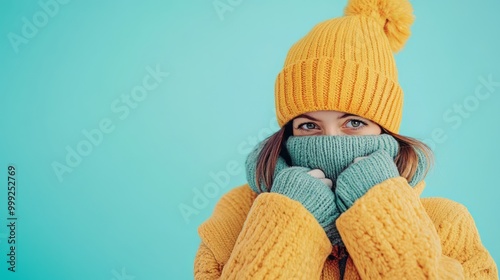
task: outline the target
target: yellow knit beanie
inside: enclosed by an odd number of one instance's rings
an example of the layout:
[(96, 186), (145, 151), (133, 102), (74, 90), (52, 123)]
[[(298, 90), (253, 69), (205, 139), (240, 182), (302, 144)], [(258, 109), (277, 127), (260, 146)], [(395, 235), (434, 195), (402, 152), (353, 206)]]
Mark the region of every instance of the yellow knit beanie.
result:
[(324, 21), (316, 25), (308, 34), (293, 45), (287, 55), (283, 69), (277, 76), (275, 87), (275, 98), (277, 119), (281, 127), (300, 114), (320, 110), (335, 110), (355, 114), (373, 121), (394, 133), (398, 133), (402, 117), (403, 99), (403, 92), (398, 82), (397, 71), (393, 54), (401, 49), (410, 35), (410, 27), (414, 20), (412, 5), (407, 0), (350, 0), (344, 12), (345, 16)]

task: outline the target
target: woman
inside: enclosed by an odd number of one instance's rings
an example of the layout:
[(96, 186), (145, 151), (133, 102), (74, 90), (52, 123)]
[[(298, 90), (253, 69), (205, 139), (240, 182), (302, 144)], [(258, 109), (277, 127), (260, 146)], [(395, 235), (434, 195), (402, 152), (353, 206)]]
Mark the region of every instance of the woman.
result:
[(482, 244), (473, 219), (465, 207), (455, 202), (440, 198), (418, 198), (425, 185), (423, 180), (431, 162), (431, 152), (423, 142), (398, 134), (402, 113), (403, 93), (397, 81), (397, 71), (392, 53), (401, 49), (409, 36), (413, 17), (411, 4), (405, 0), (351, 0), (346, 7), (345, 16), (320, 23), (292, 47), (287, 56), (284, 68), (278, 75), (275, 88), (277, 118), (281, 129), (255, 147), (246, 160), (248, 184), (235, 188), (222, 197), (210, 218), (199, 227), (201, 243), (195, 259), (195, 279), (487, 279), (499, 279), (496, 264)]

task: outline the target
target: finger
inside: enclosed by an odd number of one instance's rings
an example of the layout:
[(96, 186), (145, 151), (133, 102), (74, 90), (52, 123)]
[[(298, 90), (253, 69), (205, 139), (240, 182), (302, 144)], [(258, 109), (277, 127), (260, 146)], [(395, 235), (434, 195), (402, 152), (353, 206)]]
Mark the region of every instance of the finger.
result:
[(314, 169), (307, 172), (307, 173), (312, 176), (319, 179), (325, 178), (325, 175), (323, 171), (319, 169)]
[(319, 179), (324, 183), (330, 188), (332, 188), (333, 184), (332, 180), (331, 180), (327, 178), (322, 178), (324, 179)]

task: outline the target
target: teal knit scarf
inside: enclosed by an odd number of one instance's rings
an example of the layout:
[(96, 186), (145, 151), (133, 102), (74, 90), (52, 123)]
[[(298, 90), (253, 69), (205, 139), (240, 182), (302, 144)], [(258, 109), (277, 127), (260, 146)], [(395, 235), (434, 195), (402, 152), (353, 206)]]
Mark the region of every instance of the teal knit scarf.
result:
[[(331, 179), (334, 184), (339, 174), (344, 170), (353, 162), (355, 158), (367, 156), (380, 149), (384, 149), (395, 159), (399, 149), (399, 145), (395, 138), (387, 134), (379, 135), (351, 136), (290, 136), (286, 142), (286, 148), (291, 159), (292, 166), (300, 166), (315, 169), (321, 169), (327, 178)], [(252, 152), (247, 156), (246, 165), (247, 179), (250, 186), (255, 192), (259, 193), (255, 180), (255, 173), (258, 156), (266, 140), (264, 140), (256, 146)], [(423, 179), (425, 170), (427, 164), (425, 157), (421, 151), (417, 149), (417, 153), (419, 157), (419, 165), (416, 173), (409, 183), (413, 187)], [(273, 178), (281, 170), (289, 166), (281, 156), (276, 165)], [(264, 191), (267, 188), (261, 180), (261, 187)]]

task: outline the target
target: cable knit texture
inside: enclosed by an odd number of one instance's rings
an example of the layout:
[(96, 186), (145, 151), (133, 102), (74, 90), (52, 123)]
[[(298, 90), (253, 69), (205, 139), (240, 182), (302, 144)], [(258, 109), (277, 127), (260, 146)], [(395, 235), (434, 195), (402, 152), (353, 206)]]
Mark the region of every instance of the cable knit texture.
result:
[[(371, 169), (381, 163), (380, 175), (365, 176), (363, 171), (356, 172), (356, 168), (371, 162), (370, 157), (353, 164), (340, 173), (336, 187), (352, 185), (371, 186), (358, 199), (344, 200), (343, 204), (351, 204), (336, 220), (336, 229), (349, 253), (345, 268), (344, 279), (498, 279), (497, 267), (489, 253), (482, 244), (473, 219), (465, 207), (458, 203), (442, 198), (418, 198), (425, 185), (423, 180), (416, 181), (414, 188), (401, 176), (392, 177), (391, 167), (386, 160), (392, 157), (387, 151), (393, 151), (390, 144), (376, 145), (391, 138), (381, 135), (371, 142), (373, 147), (367, 152), (372, 158)], [(276, 176), (275, 192), (257, 194), (247, 183), (226, 193), (216, 205), (213, 215), (198, 228), (201, 241), (195, 260), (195, 279), (340, 279), (340, 256), (325, 232), (328, 221), (314, 216), (318, 209), (327, 209), (332, 196), (324, 195), (315, 205), (306, 193), (315, 193), (314, 187), (327, 189), (323, 182), (317, 180), (318, 185), (305, 183), (314, 178), (304, 172), (320, 163), (308, 159), (327, 152), (339, 138), (334, 136), (317, 138), (310, 136), (294, 138), (288, 145), (295, 163), (309, 163), (307, 167), (283, 167)], [(286, 185), (304, 181), (305, 189), (289, 190)], [(365, 136), (355, 141), (359, 144), (370, 138)], [(309, 148), (309, 152), (303, 154), (305, 146)], [(349, 149), (360, 149), (358, 144)], [(336, 174), (332, 168), (327, 174)], [(330, 152), (338, 156), (341, 152)]]
[[(336, 220), (336, 229), (349, 254), (346, 263), (338, 246), (333, 246), (323, 227), (328, 220), (321, 218), (306, 192), (311, 191), (311, 196), (321, 201), (320, 208), (324, 207), (329, 200), (316, 195), (314, 184), (306, 183), (309, 179), (299, 172), (286, 171), (289, 167), (281, 157), (275, 169), (276, 192), (260, 192), (255, 186), (255, 165), (248, 164), (257, 161), (258, 148), (251, 154), (247, 163), (248, 184), (237, 187), (225, 194), (217, 204), (211, 217), (198, 227), (201, 242), (194, 261), (194, 279), (308, 279), (359, 279), (498, 279), (497, 266), (482, 243), (473, 219), (465, 207), (455, 202), (440, 198), (419, 198), (420, 193), (424, 187), (423, 170), (419, 169), (411, 181), (395, 175), (393, 167), (389, 163), (394, 151), (375, 147), (379, 141), (366, 146), (366, 153), (358, 154), (361, 146), (343, 143), (339, 146), (327, 142), (334, 138), (311, 138), (290, 138), (285, 145), (292, 152), (292, 164), (308, 168), (320, 168), (340, 189), (337, 195), (344, 211)], [(300, 114), (320, 110), (334, 110), (358, 115), (374, 122), (394, 133), (398, 133), (402, 117), (403, 98), (393, 53), (401, 49), (410, 35), (410, 26), (414, 20), (412, 8), (408, 0), (349, 0), (344, 16), (319, 23), (305, 36), (293, 45), (287, 55), (283, 68), (277, 76), (275, 86), (275, 103), (278, 123), (281, 127)], [(305, 190), (291, 191), (284, 185), (304, 180)], [(354, 156), (369, 156), (350, 168)], [(292, 172), (286, 178), (296, 176), (291, 180), (279, 177), (283, 171)], [(345, 271), (341, 271), (341, 264), (345, 263)]]
[(273, 185), (271, 192), (279, 193), (284, 195), (301, 203), (316, 219), (323, 228), (333, 245), (340, 243), (340, 237), (335, 226), (335, 221), (340, 214), (335, 203), (336, 198), (331, 189), (324, 183), (318, 179), (306, 173), (312, 169), (303, 167), (289, 167), (279, 172)]
[[(368, 156), (377, 151), (385, 151), (389, 158), (389, 163), (398, 153), (398, 143), (393, 137), (387, 134), (380, 135), (350, 136), (319, 136), (297, 137), (291, 136), (287, 139), (286, 148), (291, 158), (292, 166), (301, 166), (299, 170), (304, 172), (297, 172), (297, 167), (290, 168), (280, 156), (274, 174), (275, 183), (270, 191), (278, 192), (302, 203), (315, 217), (324, 229), (333, 245), (343, 245), (336, 227), (335, 222), (340, 213), (339, 209), (345, 211), (345, 203), (353, 202), (362, 195), (372, 186), (380, 182), (378, 174), (371, 175), (376, 179), (367, 178), (364, 185), (351, 186), (357, 188), (357, 193), (346, 190), (340, 192), (341, 200), (337, 200), (333, 192), (320, 181), (305, 173), (312, 169), (320, 169), (324, 172), (326, 177), (334, 182), (341, 172), (358, 157)], [(255, 173), (258, 156), (264, 145), (262, 140), (247, 157), (246, 163), (247, 179), (254, 192), (261, 193), (256, 184)], [(348, 184), (351, 176), (344, 175), (345, 179), (343, 187), (351, 188)], [(341, 208), (337, 207), (336, 202), (341, 204)], [(418, 169), (425, 169), (421, 165)], [(347, 173), (352, 174), (348, 168)], [(372, 169), (377, 170), (377, 166)]]
[[(371, 186), (359, 198), (348, 201), (344, 198), (344, 204), (351, 204), (336, 220), (336, 228), (349, 254), (345, 267), (344, 279), (498, 279), (497, 267), (489, 253), (482, 244), (473, 219), (465, 207), (455, 202), (440, 198), (418, 198), (425, 184), (422, 180), (416, 181), (413, 188), (403, 177), (397, 176), (381, 167), (379, 171), (382, 175), (364, 177), (363, 172), (354, 172), (342, 180), (344, 172), (348, 174), (351, 167), (371, 162), (369, 157), (351, 165), (338, 176), (337, 189), (344, 180), (346, 185)], [(294, 184), (310, 177), (302, 177), (312, 166), (302, 167), (284, 167), (276, 176), (276, 192), (257, 193), (247, 184), (238, 187), (225, 194), (216, 206), (213, 215), (198, 228), (201, 243), (195, 258), (194, 271), (195, 279), (340, 279), (340, 264), (341, 256), (337, 254), (338, 246), (333, 246), (325, 231), (323, 221), (315, 216), (315, 212), (329, 203), (327, 198), (319, 198), (317, 205), (312, 204), (306, 193), (315, 192), (313, 184), (304, 183), (305, 189), (293, 191), (285, 190), (287, 184)], [(370, 168), (375, 168), (378, 162), (386, 166), (389, 152), (379, 146), (375, 152), (369, 152), (374, 160)], [(293, 145), (315, 149), (313, 143), (321, 143), (312, 136), (299, 138)], [(291, 149), (291, 157), (311, 163), (306, 154), (301, 155), (302, 149)], [(311, 141), (308, 146), (297, 145), (301, 141)], [(335, 137), (323, 137), (323, 141), (334, 141)], [(326, 152), (319, 149), (314, 153), (318, 155)], [(286, 175), (283, 171), (292, 173)]]
[[(428, 198), (420, 199), (416, 190), (423, 190), (424, 181), (420, 182), (414, 189), (410, 187), (403, 177), (387, 179), (371, 189), (338, 218), (337, 226), (349, 253), (344, 279), (498, 279), (497, 266), (481, 242), (473, 219), (465, 207), (455, 202), (440, 198)], [(213, 215), (198, 228), (201, 241), (194, 263), (194, 279), (340, 279), (339, 258), (322, 228), (311, 213), (299, 202), (277, 193), (263, 193), (258, 195), (246, 184), (233, 189), (223, 196), (216, 206)]]

